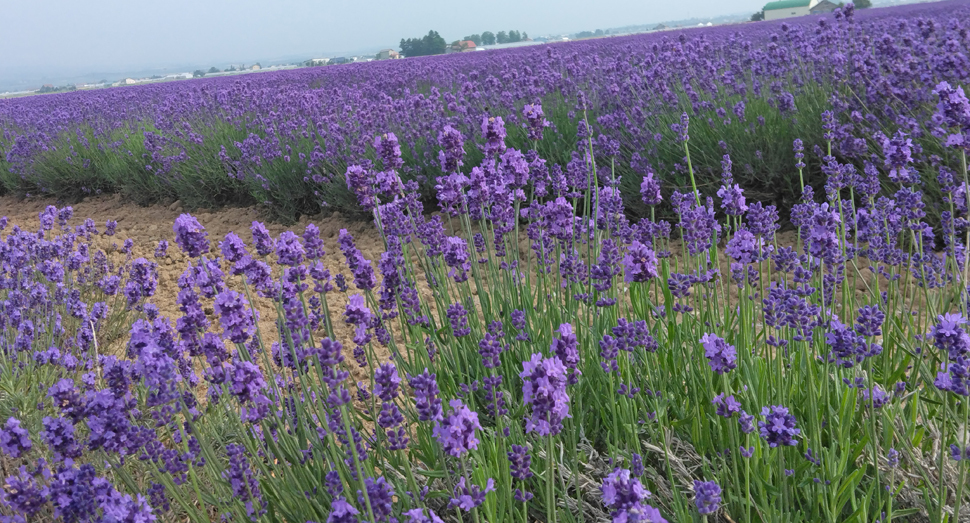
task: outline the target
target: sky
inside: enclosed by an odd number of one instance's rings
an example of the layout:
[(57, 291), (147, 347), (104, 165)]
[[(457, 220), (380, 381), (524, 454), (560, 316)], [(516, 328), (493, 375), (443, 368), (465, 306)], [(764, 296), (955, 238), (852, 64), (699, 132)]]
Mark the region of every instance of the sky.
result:
[(0, 80), (27, 75), (175, 67), (187, 64), (225, 66), (231, 63), (295, 56), (315, 57), (380, 48), (397, 48), (401, 37), (420, 36), (435, 28), (448, 42), (472, 33), (517, 29), (535, 36), (690, 18), (758, 11), (765, 0), (739, 0), (728, 3), (716, 0), (505, 0), (410, 0), (393, 2), (386, 0), (129, 0), (0, 0)]

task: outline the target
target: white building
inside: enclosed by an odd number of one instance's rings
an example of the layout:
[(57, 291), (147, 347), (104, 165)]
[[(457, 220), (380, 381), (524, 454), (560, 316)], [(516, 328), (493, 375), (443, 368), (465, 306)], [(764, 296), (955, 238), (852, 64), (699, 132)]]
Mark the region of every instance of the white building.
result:
[(764, 20), (774, 20), (792, 17), (802, 16), (810, 14), (811, 10), (821, 0), (779, 0), (767, 3), (764, 7)]

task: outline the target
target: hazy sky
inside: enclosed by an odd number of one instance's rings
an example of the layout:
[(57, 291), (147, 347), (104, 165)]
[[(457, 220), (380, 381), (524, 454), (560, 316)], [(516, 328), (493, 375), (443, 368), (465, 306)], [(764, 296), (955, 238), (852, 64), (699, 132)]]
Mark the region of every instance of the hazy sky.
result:
[(754, 11), (761, 7), (765, 0), (741, 0), (729, 3), (713, 0), (464, 0), (407, 0), (403, 1), (333, 0), (0, 0), (0, 72), (66, 70), (110, 70), (157, 67), (190, 63), (220, 65), (230, 62), (296, 55), (310, 56), (380, 47), (396, 47), (402, 37), (419, 36), (435, 28), (448, 42), (474, 32), (520, 29), (534, 35)]

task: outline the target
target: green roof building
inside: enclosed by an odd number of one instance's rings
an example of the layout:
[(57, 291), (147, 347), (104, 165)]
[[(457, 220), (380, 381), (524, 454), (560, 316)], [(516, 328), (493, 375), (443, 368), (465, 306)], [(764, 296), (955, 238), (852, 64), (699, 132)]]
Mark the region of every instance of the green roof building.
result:
[(820, 0), (779, 0), (767, 3), (764, 7), (764, 20), (773, 20), (806, 15), (810, 14), (811, 10)]

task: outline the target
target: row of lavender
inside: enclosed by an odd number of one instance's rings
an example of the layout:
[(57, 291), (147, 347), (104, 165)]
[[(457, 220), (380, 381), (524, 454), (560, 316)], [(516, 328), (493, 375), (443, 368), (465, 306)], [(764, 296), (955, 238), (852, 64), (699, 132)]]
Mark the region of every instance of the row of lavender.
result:
[[(834, 154), (859, 166), (875, 151), (866, 140), (901, 127), (924, 147), (916, 161), (927, 165), (940, 150), (935, 144), (930, 87), (941, 81), (962, 84), (970, 75), (967, 3), (954, 0), (935, 4), (855, 12), (851, 7), (824, 17), (642, 35), (517, 49), (261, 74), (238, 78), (219, 78), (0, 101), (0, 191), (71, 198), (108, 191), (122, 191), (143, 202), (182, 200), (187, 208), (232, 203), (265, 203), (283, 219), (318, 211), (321, 203), (346, 212), (356, 207), (339, 178), (348, 164), (375, 157), (372, 136), (391, 131), (403, 138), (404, 178), (417, 180), (426, 192), (440, 171), (435, 134), (447, 125), (474, 137), (484, 115), (502, 116), (509, 125), (510, 144), (528, 149), (523, 106), (540, 102), (552, 124), (538, 151), (564, 171), (582, 169), (584, 148), (575, 146), (576, 130), (591, 136), (602, 167), (611, 165), (629, 181), (620, 187), (630, 211), (645, 213), (631, 181), (652, 168), (671, 187), (686, 188), (688, 167), (668, 128), (686, 110), (695, 120), (695, 176), (704, 195), (716, 191), (720, 155), (731, 152), (739, 181), (785, 211), (800, 197), (787, 149), (794, 137), (818, 143), (822, 138), (817, 123), (822, 110), (835, 112)], [(814, 168), (807, 183), (820, 187), (824, 181)], [(929, 180), (932, 196), (938, 200), (938, 188)], [(472, 165), (482, 158), (474, 149)]]
[[(257, 222), (248, 243), (232, 232), (215, 245), (195, 218), (183, 214), (174, 224), (175, 242), (190, 260), (178, 283), (181, 315), (172, 322), (152, 304), (158, 282), (155, 262), (131, 256), (130, 241), (112, 256), (91, 247), (99, 227), (89, 220), (71, 229), (71, 209), (44, 210), (36, 233), (12, 226), (0, 247), (0, 408), (7, 419), (0, 433), (4, 472), (3, 519), (124, 522), (162, 520), (411, 521), (688, 521), (721, 515), (734, 521), (892, 521), (923, 515), (934, 521), (960, 521), (970, 460), (970, 336), (967, 332), (968, 181), (963, 138), (970, 135), (970, 104), (962, 89), (940, 83), (935, 117), (964, 168), (920, 172), (914, 167), (912, 141), (901, 131), (884, 141), (878, 162), (862, 172), (827, 155), (824, 198), (807, 186), (790, 219), (800, 230), (796, 246), (778, 242), (778, 209), (747, 201), (725, 154), (717, 203), (695, 191), (672, 193), (680, 240), (670, 240), (675, 225), (661, 220), (627, 221), (615, 171), (596, 169), (594, 140), (587, 136), (587, 176), (550, 176), (537, 152), (508, 148), (501, 118), (486, 119), (481, 161), (467, 177), (458, 170), (467, 162), (463, 133), (448, 126), (441, 131), (443, 170), (436, 194), (445, 216), (426, 216), (413, 181), (401, 181), (402, 151), (392, 132), (378, 137), (378, 161), (348, 168), (345, 182), (381, 233), (386, 247), (375, 267), (343, 230), (335, 246), (325, 246), (315, 225), (274, 238)], [(945, 193), (942, 250), (924, 220), (919, 181), (935, 177)], [(650, 172), (639, 179), (641, 203), (655, 208), (665, 190)], [(691, 156), (693, 123), (685, 113), (674, 129), (686, 158)], [(333, 275), (324, 262), (336, 246), (343, 269)], [(539, 117), (527, 129), (534, 145), (547, 127)], [(805, 143), (797, 140), (792, 164), (804, 171)], [(274, 333), (260, 329), (259, 315), (276, 319)], [(351, 368), (367, 369), (365, 381), (349, 381)], [(273, 307), (256, 311), (256, 297), (270, 298)], [(877, 196), (885, 182), (896, 187), (892, 197)], [(168, 242), (161, 242), (153, 256), (167, 257)]]

